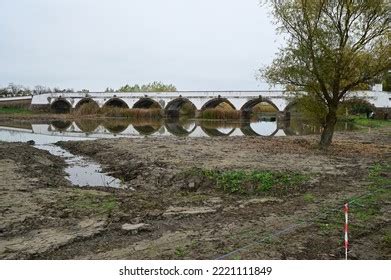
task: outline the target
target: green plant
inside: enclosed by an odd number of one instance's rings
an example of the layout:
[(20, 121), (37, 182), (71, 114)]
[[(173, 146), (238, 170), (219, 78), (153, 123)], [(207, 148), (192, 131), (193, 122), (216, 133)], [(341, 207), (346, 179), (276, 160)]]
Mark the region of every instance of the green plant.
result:
[(18, 114), (23, 115), (32, 114), (32, 111), (28, 109), (17, 107), (1, 107), (0, 110), (0, 114)]
[(309, 178), (307, 176), (297, 173), (293, 173), (289, 172), (285, 173), (281, 172), (263, 171), (256, 171), (248, 172), (240, 170), (225, 171), (221, 172), (210, 170), (203, 170), (203, 174), (207, 177), (215, 181), (218, 187), (229, 193), (247, 194), (252, 193), (264, 193), (270, 191), (276, 186), (288, 188), (299, 185)]
[(389, 230), (383, 237), (383, 244), (384, 242), (386, 246), (391, 248), (391, 233)]
[(315, 201), (315, 197), (314, 195), (310, 193), (307, 193), (303, 195), (303, 199), (305, 202), (310, 203)]
[[(280, 32), (284, 35), (285, 43), (270, 66), (261, 70), (261, 77), (269, 83), (288, 85), (294, 88), (296, 93), (305, 92), (314, 96), (313, 105), (322, 110), (323, 128), (319, 144), (321, 148), (326, 148), (331, 145), (335, 127), (339, 105), (350, 92), (374, 83), (386, 70), (390, 69), (391, 45), (391, 27), (390, 20), (391, 6), (388, 0), (368, 1), (319, 1), (273, 0), (267, 1), (272, 9), (272, 14)], [(317, 106), (321, 102), (321, 107)]]
[(175, 252), (174, 252), (177, 257), (181, 258), (185, 256), (186, 255), (186, 251), (185, 248), (178, 246), (180, 247), (176, 247), (175, 250)]
[(71, 200), (67, 202), (67, 207), (72, 208), (78, 211), (85, 211), (89, 213), (98, 214), (103, 214), (110, 213), (118, 208), (118, 203), (115, 197), (111, 195), (103, 195), (82, 191), (84, 190), (75, 190), (75, 195)]

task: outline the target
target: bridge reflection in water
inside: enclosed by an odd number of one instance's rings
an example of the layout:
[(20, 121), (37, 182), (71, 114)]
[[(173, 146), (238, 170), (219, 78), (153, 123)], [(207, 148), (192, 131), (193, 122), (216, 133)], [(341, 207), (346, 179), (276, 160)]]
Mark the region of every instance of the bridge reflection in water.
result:
[[(37, 124), (33, 123), (29, 127), (12, 124), (4, 124), (0, 125), (0, 130), (10, 130), (14, 134), (18, 132), (29, 133), (38, 136), (55, 138), (60, 140), (68, 138), (93, 139), (102, 138), (125, 137), (138, 137), (149, 136), (156, 137), (165, 136), (188, 137), (217, 137), (240, 136), (268, 136), (266, 137), (311, 134), (315, 134), (321, 132), (320, 127), (303, 121), (292, 119), (288, 121), (280, 121), (276, 118), (272, 116), (258, 117), (249, 122), (231, 121), (214, 121), (187, 119), (163, 120), (148, 120), (138, 121), (123, 119), (83, 119), (75, 121), (63, 120), (58, 120), (47, 123), (41, 123)], [(340, 123), (338, 129), (345, 130), (352, 130), (351, 125)]]
[(98, 138), (109, 136), (130, 136), (166, 136), (189, 137), (203, 137), (207, 136), (211, 137), (222, 136), (283, 136), (287, 135), (274, 118), (252, 122), (207, 121), (203, 121), (183, 119), (155, 121), (132, 121), (123, 119), (119, 120), (108, 119), (104, 120), (81, 120), (73, 122), (67, 121), (56, 121), (46, 124), (32, 125), (32, 129), (34, 133), (68, 136), (74, 136)]

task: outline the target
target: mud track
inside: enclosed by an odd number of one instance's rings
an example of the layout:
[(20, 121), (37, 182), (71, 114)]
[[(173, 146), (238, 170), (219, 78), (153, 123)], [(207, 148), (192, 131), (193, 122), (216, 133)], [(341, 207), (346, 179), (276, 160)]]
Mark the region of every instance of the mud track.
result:
[[(214, 259), (249, 244), (255, 245), (226, 258), (244, 259), (340, 259), (342, 252), (342, 229), (338, 223), (328, 232), (313, 218), (332, 209), (338, 210), (346, 199), (368, 193), (370, 184), (368, 177), (369, 168), (376, 163), (389, 163), (391, 148), (389, 127), (366, 133), (359, 132), (338, 134), (334, 146), (326, 152), (316, 149), (316, 137), (263, 138), (242, 137), (220, 138), (154, 138), (103, 140), (80, 142), (65, 142), (58, 144), (74, 153), (88, 156), (102, 164), (105, 170), (136, 190), (122, 189), (118, 190), (101, 188), (89, 189), (72, 187), (63, 177), (64, 162), (44, 152), (24, 144), (12, 144), (0, 143), (1, 191), (0, 202), (1, 217), (0, 240), (0, 258), (57, 259)], [(261, 195), (243, 195), (224, 192), (208, 178), (201, 176), (193, 170), (269, 170), (283, 172), (298, 172), (309, 175), (309, 179), (296, 188), (284, 193), (270, 191)], [(383, 240), (390, 230), (390, 202), (387, 196), (379, 207), (375, 218), (360, 224), (360, 229), (352, 234), (352, 258), (365, 259), (389, 259), (391, 254), (388, 244)], [(389, 174), (382, 174), (383, 177), (389, 178)]]

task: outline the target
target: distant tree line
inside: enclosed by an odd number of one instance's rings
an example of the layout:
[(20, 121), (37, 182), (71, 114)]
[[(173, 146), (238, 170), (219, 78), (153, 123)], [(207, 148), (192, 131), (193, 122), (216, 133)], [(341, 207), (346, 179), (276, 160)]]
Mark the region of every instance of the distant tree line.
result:
[[(58, 88), (60, 87), (55, 87), (52, 89), (49, 87), (38, 85), (31, 89), (28, 87), (22, 85), (18, 85), (11, 83), (6, 87), (2, 88), (0, 88), (0, 97), (13, 97), (24, 96), (37, 95), (47, 93), (61, 93), (74, 92), (74, 90), (70, 88), (64, 89)], [(84, 92), (87, 91), (88, 93), (88, 90), (83, 90), (80, 92)]]
[[(173, 92), (177, 91), (177, 89), (174, 85), (170, 84), (163, 84), (165, 83), (155, 81), (151, 83), (139, 86), (140, 85), (136, 84), (132, 86), (128, 84), (127, 84), (115, 91), (119, 92)], [(114, 92), (114, 90), (110, 88), (106, 88), (106, 92)]]
[[(31, 88), (21, 85), (11, 83), (6, 87), (0, 89), (0, 97), (11, 97), (24, 96), (37, 95), (47, 93), (66, 93), (75, 92), (75, 90), (71, 88), (64, 88), (64, 89), (57, 87), (52, 88), (40, 85), (38, 85), (31, 89)], [(132, 86), (127, 84), (123, 86), (116, 90), (111, 88), (106, 88), (105, 92), (170, 92), (177, 91), (176, 87), (171, 84), (165, 84), (157, 81), (151, 83), (139, 86), (138, 83)], [(77, 92), (87, 93), (90, 92), (88, 89), (83, 89)]]

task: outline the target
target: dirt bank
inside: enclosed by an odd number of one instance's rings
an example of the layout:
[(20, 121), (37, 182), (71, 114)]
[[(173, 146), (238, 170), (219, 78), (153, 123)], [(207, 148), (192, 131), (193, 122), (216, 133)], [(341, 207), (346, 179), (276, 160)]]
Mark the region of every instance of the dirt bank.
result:
[[(390, 183), (390, 128), (384, 128), (377, 131), (337, 134), (334, 147), (325, 153), (316, 149), (316, 137), (268, 138), (238, 137), (220, 138), (154, 138), (106, 140), (59, 143), (73, 153), (88, 156), (101, 163), (104, 169), (134, 189), (82, 189), (69, 186), (66, 180), (42, 184), (49, 165), (52, 169), (53, 179), (62, 177), (63, 163), (44, 152), (23, 144), (0, 144), (2, 178), (1, 213), (2, 221), (0, 251), (0, 258), (80, 259), (214, 259), (249, 244), (253, 245), (226, 258), (241, 259), (254, 258), (277, 259), (338, 259), (342, 257), (342, 232), (343, 218), (339, 214), (344, 201), (377, 190), (368, 201), (367, 195), (362, 197), (358, 206), (352, 206), (351, 258), (361, 259), (387, 259), (391, 258), (390, 243), (390, 191), (381, 189)], [(225, 172), (238, 172), (252, 173), (263, 171), (285, 174), (301, 174), (303, 180), (294, 183), (281, 180), (270, 188), (254, 193), (224, 191), (218, 178)], [(34, 173), (28, 172), (30, 166), (34, 166)], [(27, 208), (19, 201), (27, 201)], [(249, 187), (250, 181), (246, 181), (245, 188)], [(369, 214), (360, 207), (371, 210)], [(40, 163), (44, 157), (46, 165)]]

